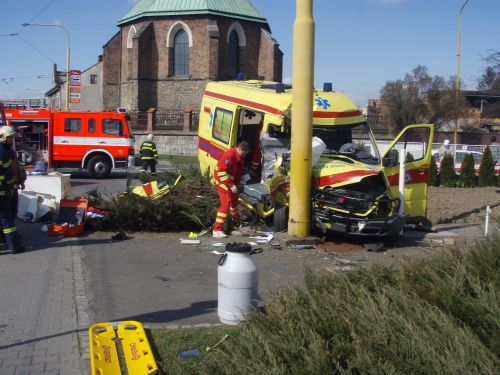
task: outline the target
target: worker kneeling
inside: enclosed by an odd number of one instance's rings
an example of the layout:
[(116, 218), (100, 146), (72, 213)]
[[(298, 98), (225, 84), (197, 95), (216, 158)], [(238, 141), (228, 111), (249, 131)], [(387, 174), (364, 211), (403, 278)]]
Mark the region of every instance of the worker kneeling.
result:
[(238, 204), (239, 194), (238, 187), (243, 173), (245, 156), (250, 152), (250, 146), (246, 141), (242, 141), (236, 146), (223, 153), (217, 164), (214, 171), (213, 182), (219, 195), (220, 205), (217, 213), (213, 231), (213, 237), (220, 238), (228, 237), (223, 231), (224, 223), (230, 213), (232, 220), (239, 221), (240, 217), (238, 210)]
[(14, 158), (11, 152), (11, 148), (14, 141), (15, 132), (10, 126), (4, 126), (0, 128), (0, 216), (0, 223), (7, 246), (11, 253), (18, 253), (24, 251), (24, 247), (21, 246), (16, 227), (14, 223), (14, 217), (12, 201), (14, 198), (15, 188), (8, 182), (13, 181), (14, 177), (12, 171), (12, 166), (17, 162)]

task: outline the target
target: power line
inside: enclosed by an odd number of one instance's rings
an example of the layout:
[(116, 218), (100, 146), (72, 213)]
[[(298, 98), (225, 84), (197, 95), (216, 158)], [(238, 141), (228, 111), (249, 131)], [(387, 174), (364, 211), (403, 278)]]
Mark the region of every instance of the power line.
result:
[(4, 81), (10, 81), (19, 79), (38, 78), (51, 78), (51, 75), (43, 74), (38, 74), (40, 75), (27, 76), (9, 77), (0, 77), (0, 81), (6, 82)]
[(41, 55), (51, 62), (55, 64), (57, 64), (56, 62), (45, 54), (39, 49), (25, 39), (21, 36), (17, 34), (18, 35), (14, 35), (23, 41), (28, 45), (31, 47)]
[[(51, 1), (34, 16), (26, 23), (29, 23), (36, 19), (38, 17), (56, 1), (57, 0), (49, 0)], [(19, 35), (22, 31), (24, 28), (22, 25), (21, 28), (17, 31), (18, 32), (12, 35)]]

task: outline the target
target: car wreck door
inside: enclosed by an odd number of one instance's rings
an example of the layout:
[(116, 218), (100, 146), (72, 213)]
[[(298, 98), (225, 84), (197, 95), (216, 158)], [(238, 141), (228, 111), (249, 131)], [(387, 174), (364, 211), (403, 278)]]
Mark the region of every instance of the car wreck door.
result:
[(410, 125), (404, 128), (386, 150), (383, 159), (384, 171), (388, 179), (393, 197), (399, 197), (399, 158), (402, 150), (406, 148), (405, 177), (404, 201), (405, 199), (404, 209), (405, 213), (412, 217), (426, 216), (427, 206), (427, 183), (430, 173), (430, 164), (434, 131), (434, 125), (430, 124), (421, 124), (417, 125)]

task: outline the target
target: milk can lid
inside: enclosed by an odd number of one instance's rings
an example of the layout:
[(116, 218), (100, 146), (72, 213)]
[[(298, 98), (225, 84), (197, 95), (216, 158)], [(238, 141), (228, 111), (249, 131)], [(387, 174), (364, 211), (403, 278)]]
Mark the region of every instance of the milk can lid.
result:
[(225, 249), (227, 252), (242, 253), (249, 252), (252, 250), (252, 246), (250, 244), (246, 243), (237, 242), (233, 242), (231, 243), (227, 243)]

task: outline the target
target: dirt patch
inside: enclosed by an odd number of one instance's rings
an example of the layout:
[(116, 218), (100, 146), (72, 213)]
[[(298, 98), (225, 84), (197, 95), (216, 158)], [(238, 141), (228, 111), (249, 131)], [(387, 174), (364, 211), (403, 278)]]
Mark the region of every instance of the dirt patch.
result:
[[(429, 187), (428, 208), (428, 218), (434, 224), (453, 222), (463, 220), (466, 216), (470, 217), (471, 222), (484, 216), (484, 207), (488, 205), (491, 206), (500, 206), (500, 188), (493, 187), (481, 188), (457, 188), (435, 187)], [(500, 214), (500, 207), (493, 207), (493, 215)]]

